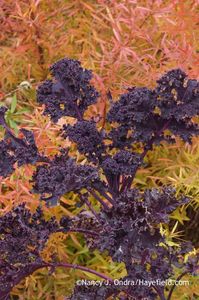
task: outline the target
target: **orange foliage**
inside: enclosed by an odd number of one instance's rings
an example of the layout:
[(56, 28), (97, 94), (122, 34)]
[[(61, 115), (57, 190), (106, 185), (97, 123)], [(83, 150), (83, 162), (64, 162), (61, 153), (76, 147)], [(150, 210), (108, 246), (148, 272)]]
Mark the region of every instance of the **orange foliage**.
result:
[(44, 0), (15, 1), (11, 0), (1, 0), (0, 8), (2, 16), (0, 20), (3, 29), (0, 34), (2, 48), (0, 54), (0, 63), (3, 73), (1, 80), (3, 91), (7, 91), (22, 80), (33, 78), (36, 82), (44, 79), (47, 75), (48, 66), (61, 57), (67, 56), (81, 60), (86, 67), (92, 68), (97, 75), (96, 79), (102, 89), (118, 91), (129, 85), (152, 85), (157, 77), (166, 70), (176, 67), (181, 67), (191, 76), (198, 78), (199, 57), (198, 52), (199, 47), (198, 36), (199, 32), (198, 15), (199, 4), (197, 0), (193, 1), (168, 0), (164, 1), (160, 0), (155, 1), (151, 0), (134, 1), (130, 0), (94, 1), (90, 0), (84, 1), (76, 0), (72, 1)]

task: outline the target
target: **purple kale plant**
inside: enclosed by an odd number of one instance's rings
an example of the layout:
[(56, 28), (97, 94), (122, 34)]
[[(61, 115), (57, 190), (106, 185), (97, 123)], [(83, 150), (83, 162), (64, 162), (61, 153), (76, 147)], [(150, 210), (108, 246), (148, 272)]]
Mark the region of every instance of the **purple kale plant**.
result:
[[(7, 177), (18, 167), (27, 164), (34, 164), (36, 168), (32, 178), (32, 193), (40, 194), (40, 199), (45, 201), (47, 206), (56, 206), (59, 202), (60, 198), (70, 192), (76, 193), (79, 199), (78, 205), (86, 205), (90, 213), (80, 212), (77, 216), (70, 219), (63, 217), (59, 222), (54, 218), (46, 221), (40, 206), (33, 214), (22, 204), (0, 217), (0, 300), (8, 299), (12, 288), (24, 278), (40, 268), (47, 267), (53, 270), (58, 266), (79, 269), (96, 275), (105, 280), (100, 287), (76, 286), (70, 300), (137, 299), (151, 299), (171, 300), (175, 285), (170, 288), (160, 283), (175, 277), (175, 267), (182, 271), (177, 281), (187, 274), (196, 274), (198, 269), (198, 256), (189, 256), (185, 263), (183, 258), (186, 253), (190, 252), (193, 248), (190, 242), (183, 242), (179, 247), (167, 245), (166, 238), (160, 232), (160, 223), (169, 223), (169, 215), (178, 207), (187, 203), (189, 199), (183, 195), (176, 198), (174, 189), (170, 186), (141, 190), (137, 188), (134, 180), (139, 168), (145, 166), (144, 160), (148, 152), (153, 150), (154, 145), (159, 145), (163, 142), (174, 143), (175, 137), (179, 137), (185, 142), (192, 143), (192, 137), (199, 135), (199, 127), (193, 118), (199, 115), (199, 82), (189, 78), (181, 69), (170, 70), (157, 81), (157, 85), (154, 89), (131, 87), (116, 101), (111, 101), (105, 126), (100, 126), (100, 122), (88, 118), (85, 113), (90, 105), (95, 103), (100, 95), (91, 84), (92, 72), (82, 68), (79, 61), (64, 58), (50, 67), (52, 78), (42, 83), (37, 90), (37, 101), (44, 105), (44, 114), (49, 116), (55, 124), (61, 117), (74, 117), (74, 124), (64, 124), (60, 133), (63, 139), (67, 138), (74, 143), (79, 154), (76, 158), (70, 153), (70, 149), (61, 149), (59, 154), (51, 159), (39, 153), (32, 132), (22, 129), (22, 138), (16, 137), (5, 121), (6, 108), (0, 107), (0, 125), (4, 127), (5, 137), (0, 142), (0, 176)], [(85, 235), (86, 242), (91, 252), (96, 249), (107, 254), (116, 262), (123, 262), (126, 268), (127, 275), (120, 279), (120, 284), (103, 274), (82, 266), (56, 262), (53, 258), (51, 263), (43, 261), (40, 254), (52, 232), (79, 232)], [(100, 211), (95, 210), (92, 204), (92, 198), (99, 202)]]

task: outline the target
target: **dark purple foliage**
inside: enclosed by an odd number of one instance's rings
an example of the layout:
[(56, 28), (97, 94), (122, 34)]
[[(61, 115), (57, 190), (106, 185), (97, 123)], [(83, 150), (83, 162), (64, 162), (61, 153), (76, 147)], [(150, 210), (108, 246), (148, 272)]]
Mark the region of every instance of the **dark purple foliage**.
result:
[(199, 110), (199, 105), (198, 101), (199, 93), (199, 84), (197, 80), (188, 79), (186, 74), (179, 69), (175, 69), (177, 70), (172, 70), (167, 73), (158, 80), (157, 83), (156, 93), (158, 98), (158, 102), (157, 106), (158, 106), (161, 112), (161, 117), (164, 119), (169, 119), (173, 118), (177, 121), (183, 120), (185, 121), (190, 120), (190, 118), (198, 114)]
[(57, 122), (59, 118), (65, 116), (69, 116), (74, 117), (78, 119), (82, 119), (84, 112), (88, 107), (90, 105), (96, 102), (99, 95), (98, 93), (92, 85), (90, 85), (90, 81), (92, 77), (92, 72), (89, 70), (83, 69), (79, 61), (64, 58), (52, 65), (50, 69), (54, 79), (45, 81), (38, 89), (37, 94), (37, 98), (39, 103), (45, 104), (45, 109), (44, 113), (50, 116), (53, 121)]
[(103, 137), (102, 133), (97, 130), (95, 122), (91, 121), (87, 121), (83, 120), (84, 121), (79, 121), (74, 125), (73, 126), (69, 125), (64, 125), (63, 128), (63, 135), (64, 137), (68, 137), (71, 141), (76, 143), (78, 151), (86, 156), (90, 161), (94, 161), (95, 162), (99, 159), (101, 158), (102, 154), (105, 150), (105, 146), (103, 142)]
[(121, 96), (118, 102), (114, 103), (108, 114), (108, 118), (109, 122), (116, 122), (120, 124), (126, 125), (130, 128), (136, 123), (144, 122), (146, 125), (148, 121), (151, 121), (151, 116), (154, 110), (156, 103), (156, 98), (154, 92), (146, 88), (133, 88), (128, 90), (130, 91), (122, 95)]
[[(169, 188), (165, 188), (161, 191), (157, 190), (158, 189), (146, 190), (143, 194), (136, 189), (130, 189), (120, 194), (116, 199), (115, 205), (107, 211), (101, 210), (99, 217), (101, 221), (101, 224), (96, 224), (96, 231), (100, 234), (98, 239), (89, 239), (88, 241), (91, 248), (103, 251), (107, 250), (110, 256), (116, 261), (121, 262), (125, 262), (126, 266), (131, 266), (132, 258), (139, 259), (144, 251), (151, 251), (151, 249), (156, 249), (156, 246), (159, 242), (164, 240), (160, 234), (157, 225), (162, 222), (166, 223), (169, 221), (168, 214), (180, 205), (187, 203), (188, 199), (184, 197), (178, 201), (174, 195), (175, 191)], [(81, 221), (75, 226), (80, 227), (87, 226), (90, 220), (88, 219), (84, 221), (84, 225)]]
[[(191, 143), (192, 136), (197, 136), (199, 132), (198, 124), (192, 118), (199, 115), (199, 82), (188, 78), (184, 72), (178, 69), (169, 71), (158, 80), (155, 89), (131, 87), (116, 102), (112, 101), (107, 117), (107, 123), (103, 129), (92, 119), (84, 119), (84, 113), (88, 106), (96, 102), (99, 94), (90, 83), (92, 72), (82, 68), (79, 61), (68, 59), (61, 59), (50, 68), (53, 78), (44, 82), (37, 90), (37, 101), (45, 105), (44, 113), (50, 116), (51, 120), (57, 122), (62, 116), (69, 116), (76, 119), (74, 125), (65, 124), (61, 131), (61, 136), (75, 143), (78, 151), (86, 159), (88, 163), (78, 161), (69, 155), (69, 149), (61, 149), (60, 154), (51, 159), (39, 155), (32, 132), (22, 129), (23, 138), (16, 137), (5, 122), (5, 107), (0, 107), (0, 124), (5, 128), (5, 137), (0, 143), (0, 175), (6, 177), (13, 172), (15, 162), (19, 166), (30, 163), (37, 165), (32, 180), (33, 187), (32, 192), (40, 194), (40, 200), (45, 200), (47, 205), (56, 206), (61, 196), (71, 191), (78, 195), (80, 205), (86, 205), (88, 210), (83, 209), (78, 215), (71, 219), (63, 216), (59, 223), (54, 219), (45, 221), (40, 208), (32, 215), (23, 204), (0, 218), (0, 300), (8, 299), (12, 287), (34, 271), (49, 264), (42, 261), (40, 254), (50, 234), (59, 231), (63, 232), (74, 231), (84, 234), (90, 250), (97, 249), (101, 252), (106, 252), (115, 262), (124, 262), (128, 275), (120, 280), (140, 281), (156, 281), (154, 285), (150, 287), (139, 284), (128, 286), (123, 285), (115, 286), (110, 278), (100, 287), (76, 286), (71, 299), (91, 300), (96, 299), (104, 300), (108, 298), (132, 300), (151, 299), (171, 300), (173, 289), (165, 296), (165, 287), (158, 284), (156, 280), (164, 280), (175, 276), (175, 267), (182, 269), (182, 275), (190, 273), (195, 275), (198, 268), (198, 256), (189, 257), (187, 263), (183, 263), (183, 255), (193, 248), (187, 243), (182, 243), (181, 247), (171, 247), (167, 245), (165, 237), (160, 234), (159, 223), (169, 223), (169, 214), (178, 207), (187, 203), (189, 199), (182, 195), (177, 200), (175, 190), (169, 187), (138, 190), (134, 181), (139, 166), (144, 167), (144, 160), (149, 150), (152, 150), (154, 145), (163, 142), (173, 143), (177, 135), (187, 142)], [(100, 211), (96, 212), (90, 201), (92, 196), (101, 204)], [(65, 267), (74, 267), (89, 272), (89, 268), (65, 263)], [(108, 278), (103, 274), (90, 270), (90, 271), (104, 279)], [(62, 265), (52, 262), (52, 268)]]
[(41, 208), (38, 208), (32, 215), (23, 203), (0, 218), (0, 299), (7, 299), (6, 296), (10, 293), (11, 289), (23, 279), (44, 265), (39, 253), (44, 247), (50, 235), (60, 229), (57, 222), (54, 217), (47, 221), (44, 218)]
[(133, 175), (135, 171), (136, 168), (141, 164), (140, 157), (137, 153), (129, 152), (131, 151), (122, 150), (118, 152), (113, 156), (109, 156), (104, 159), (101, 165), (102, 168), (105, 174), (107, 174), (111, 176), (116, 175)]
[(74, 159), (68, 156), (68, 152), (63, 149), (61, 155), (56, 155), (54, 159), (47, 164), (38, 166), (36, 171), (33, 175), (33, 181), (34, 183), (33, 188), (33, 192), (41, 194), (41, 199), (47, 201), (47, 204), (52, 206), (56, 205), (58, 200), (60, 196), (70, 191), (77, 192), (84, 188), (91, 186), (94, 181), (95, 183), (98, 179), (98, 174), (97, 169), (93, 167), (88, 165), (77, 165)]
[(156, 121), (155, 106), (156, 108), (156, 96), (154, 92), (146, 88), (131, 88), (129, 92), (122, 95), (119, 100), (113, 104), (108, 113), (108, 121), (112, 123), (112, 122), (116, 122), (124, 128), (128, 129), (128, 133), (130, 131), (131, 143), (137, 141), (146, 142), (150, 140), (153, 136), (154, 132), (158, 129), (158, 125)]
[[(126, 142), (127, 134), (130, 133), (130, 141), (133, 142), (140, 141), (138, 142), (149, 143), (153, 137), (153, 142), (159, 142), (164, 139), (169, 140), (165, 135), (165, 130), (169, 130), (171, 133), (181, 137), (185, 142), (191, 142), (191, 137), (194, 135), (198, 135), (198, 125), (192, 122), (192, 117), (199, 114), (199, 81), (188, 79), (185, 73), (178, 69), (168, 72), (157, 81), (157, 87), (152, 91), (145, 88), (134, 88), (129, 90), (129, 92), (121, 96), (119, 100), (113, 104), (108, 114), (108, 122), (117, 122), (119, 126), (126, 130), (126, 139), (124, 135), (123, 138), (124, 142)], [(114, 129), (111, 135), (118, 135), (119, 140), (121, 132)], [(116, 140), (117, 136), (113, 138)]]
[[(120, 294), (120, 290), (110, 284), (110, 286), (108, 285), (103, 284), (101, 287), (97, 286), (89, 286), (83, 285), (77, 286), (75, 287), (73, 295), (70, 298), (70, 300), (98, 300), (107, 299), (111, 296), (118, 296), (116, 295)], [(123, 299), (121, 298), (120, 298), (121, 300)]]
[(0, 176), (4, 176), (6, 177), (10, 175), (14, 170), (14, 168), (13, 166), (16, 160), (14, 156), (10, 153), (9, 154), (8, 147), (8, 142), (7, 144), (5, 140), (1, 140), (3, 141), (0, 141), (0, 158), (1, 156), (0, 165)]

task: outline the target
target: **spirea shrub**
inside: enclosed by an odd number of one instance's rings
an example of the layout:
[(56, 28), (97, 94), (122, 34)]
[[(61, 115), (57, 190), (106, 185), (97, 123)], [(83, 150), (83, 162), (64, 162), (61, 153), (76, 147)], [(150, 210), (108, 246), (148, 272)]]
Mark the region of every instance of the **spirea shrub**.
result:
[[(198, 267), (198, 256), (187, 255), (188, 259), (184, 260), (184, 254), (190, 253), (193, 249), (190, 243), (184, 242), (178, 247), (169, 245), (160, 231), (160, 224), (169, 222), (169, 214), (178, 207), (188, 203), (189, 199), (183, 195), (176, 198), (174, 189), (170, 186), (141, 190), (137, 189), (134, 179), (139, 168), (144, 166), (144, 160), (148, 152), (153, 150), (154, 145), (159, 145), (163, 142), (171, 143), (175, 142), (175, 137), (179, 137), (185, 142), (191, 143), (193, 136), (199, 135), (199, 128), (193, 117), (199, 116), (199, 82), (190, 78), (180, 69), (171, 70), (160, 78), (155, 89), (149, 89), (145, 87), (131, 87), (116, 101), (111, 101), (104, 126), (93, 117), (89, 119), (85, 114), (89, 106), (95, 103), (100, 95), (91, 84), (92, 72), (82, 68), (80, 62), (72, 59), (62, 59), (50, 67), (52, 78), (42, 83), (37, 90), (37, 101), (44, 106), (44, 114), (49, 116), (55, 124), (61, 117), (74, 117), (74, 124), (64, 124), (60, 133), (63, 139), (68, 139), (75, 144), (80, 155), (74, 158), (69, 149), (60, 149), (60, 153), (51, 159), (38, 152), (32, 132), (22, 129), (20, 138), (15, 135), (5, 122), (6, 108), (0, 107), (0, 124), (4, 127), (5, 137), (0, 142), (0, 176), (7, 177), (18, 167), (27, 164), (36, 165), (32, 180), (32, 193), (39, 194), (41, 199), (50, 207), (58, 205), (60, 197), (71, 191), (78, 195), (79, 205), (86, 205), (90, 211), (90, 214), (80, 213), (75, 218), (62, 217), (59, 222), (54, 218), (45, 221), (41, 206), (32, 214), (23, 203), (0, 218), (0, 299), (8, 299), (12, 288), (24, 278), (40, 268), (47, 267), (52, 271), (59, 266), (78, 269), (93, 273), (105, 280), (101, 287), (76, 286), (70, 298), (74, 300), (83, 299), (91, 300), (96, 299), (154, 299), (171, 300), (174, 287), (168, 289), (161, 282), (174, 277), (176, 268), (181, 269), (180, 279), (186, 274), (196, 274)], [(72, 231), (83, 233), (90, 251), (97, 249), (101, 252), (105, 252), (116, 262), (123, 262), (128, 274), (120, 281), (132, 283), (127, 285), (115, 285), (113, 279), (83, 266), (73, 265), (66, 262), (58, 263), (52, 256), (52, 262), (45, 262), (40, 255), (51, 233)], [(99, 202), (100, 211), (96, 211), (92, 205), (91, 198)], [(145, 284), (135, 285), (139, 282), (152, 282), (151, 287)], [(112, 100), (109, 92), (109, 100)]]

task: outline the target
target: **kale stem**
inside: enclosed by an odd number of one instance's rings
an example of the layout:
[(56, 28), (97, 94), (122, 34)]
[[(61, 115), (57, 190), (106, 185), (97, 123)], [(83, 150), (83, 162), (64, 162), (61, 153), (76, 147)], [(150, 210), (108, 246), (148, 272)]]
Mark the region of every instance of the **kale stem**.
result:
[[(173, 292), (176, 286), (175, 283), (171, 288), (167, 298), (167, 300), (170, 300)], [(187, 271), (185, 272), (184, 272), (180, 275), (177, 277), (176, 281), (179, 281), (182, 277), (188, 273)]]
[(115, 200), (108, 195), (105, 193), (107, 192), (101, 191), (102, 196), (104, 196), (113, 206), (115, 204)]
[(88, 199), (84, 198), (86, 199), (83, 198), (81, 194), (79, 194), (80, 197), (83, 202), (85, 202), (85, 203), (91, 211), (95, 217), (98, 221), (100, 224), (101, 222), (101, 221), (95, 210), (93, 208), (91, 204)]
[(88, 189), (88, 190), (94, 198), (96, 198), (105, 209), (109, 209), (109, 206), (104, 202), (103, 201), (97, 194), (96, 192), (91, 189)]
[(159, 296), (161, 300), (166, 300), (164, 293), (164, 291), (162, 291), (159, 287), (153, 286), (154, 290), (156, 291)]
[(59, 267), (69, 268), (76, 269), (93, 274), (99, 277), (112, 283), (114, 282), (113, 279), (97, 271), (91, 269), (87, 267), (81, 266), (76, 264), (64, 263), (58, 263), (54, 264), (48, 263), (44, 263), (44, 265), (42, 266), (50, 267), (54, 268)]
[(114, 178), (114, 183), (113, 181), (114, 189), (114, 190), (117, 195), (119, 192), (119, 187), (120, 175), (115, 175)]
[[(44, 262), (32, 264), (30, 269), (29, 270), (25, 270), (22, 274), (17, 277), (15, 281), (15, 285), (16, 285), (24, 278), (28, 276), (34, 272), (45, 267), (50, 267), (54, 270), (55, 268), (60, 267), (76, 269), (93, 274), (111, 283), (113, 283), (113, 279), (97, 271), (91, 269), (87, 267), (81, 266), (76, 264), (64, 263), (49, 263), (42, 261)], [(9, 290), (7, 290), (3, 293), (2, 294), (1, 290), (0, 299), (4, 300), (9, 298), (6, 297), (9, 297), (11, 290), (10, 288)]]
[(105, 198), (106, 198), (113, 206), (115, 202), (109, 195), (108, 196), (104, 190), (100, 189), (95, 186), (93, 186), (96, 191), (100, 193), (98, 194), (100, 194)]
[(129, 179), (129, 176), (123, 176), (122, 185), (121, 183), (120, 193), (124, 191)]
[(108, 185), (109, 190), (112, 195), (114, 195), (114, 192), (112, 188), (113, 186), (113, 180), (112, 176), (109, 176), (109, 175), (105, 173), (105, 175)]
[[(167, 300), (171, 300), (171, 297), (173, 292), (176, 287), (175, 283), (170, 290), (170, 291), (168, 295)], [(189, 273), (190, 272), (186, 271), (184, 272), (177, 277), (176, 281), (178, 281), (183, 277)], [(199, 269), (199, 267), (198, 265), (195, 269), (195, 270)]]
[[(96, 191), (97, 191), (105, 198), (113, 205), (115, 204), (115, 202), (113, 198), (112, 198), (108, 195), (107, 195), (105, 191), (102, 190), (104, 189), (100, 189), (94, 185), (93, 186)], [(108, 190), (113, 197), (117, 196), (115, 192), (114, 192), (112, 188), (113, 184), (113, 182), (112, 178), (109, 178), (109, 176), (105, 174), (109, 189)]]

